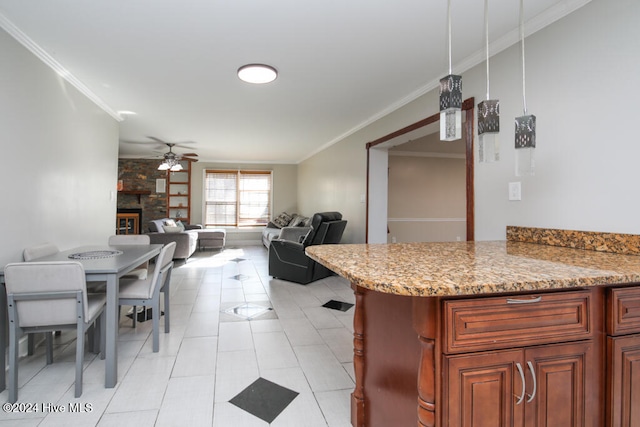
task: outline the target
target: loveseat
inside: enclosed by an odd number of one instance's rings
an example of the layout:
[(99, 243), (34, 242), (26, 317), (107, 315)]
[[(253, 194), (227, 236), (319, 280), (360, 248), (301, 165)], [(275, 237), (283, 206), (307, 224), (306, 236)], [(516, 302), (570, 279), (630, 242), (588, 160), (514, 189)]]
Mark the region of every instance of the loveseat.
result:
[(167, 218), (162, 219), (153, 220), (148, 223), (149, 234), (151, 244), (166, 244), (170, 242), (176, 242), (176, 247), (173, 259), (188, 259), (194, 253), (198, 246), (198, 230), (202, 229), (202, 225), (184, 225), (184, 229), (173, 220)]
[(264, 246), (268, 249), (272, 240), (275, 239), (282, 239), (294, 241), (299, 241), (301, 237), (307, 234), (310, 229), (310, 218), (297, 214), (290, 214), (283, 212), (270, 221), (262, 231), (262, 241)]

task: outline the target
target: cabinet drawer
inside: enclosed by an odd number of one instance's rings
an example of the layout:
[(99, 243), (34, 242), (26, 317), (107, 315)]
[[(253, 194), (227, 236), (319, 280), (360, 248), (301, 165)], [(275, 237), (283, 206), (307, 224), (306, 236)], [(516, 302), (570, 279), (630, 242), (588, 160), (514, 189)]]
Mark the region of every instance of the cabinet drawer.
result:
[(619, 335), (635, 333), (640, 333), (640, 287), (634, 287), (630, 288), (613, 288), (609, 290), (607, 301), (607, 333), (614, 336)]
[(545, 293), (504, 297), (492, 297), (457, 300), (447, 300), (443, 302), (444, 327), (446, 353), (456, 353), (486, 350), (587, 339), (593, 337), (593, 312), (592, 295), (589, 290), (552, 293)]

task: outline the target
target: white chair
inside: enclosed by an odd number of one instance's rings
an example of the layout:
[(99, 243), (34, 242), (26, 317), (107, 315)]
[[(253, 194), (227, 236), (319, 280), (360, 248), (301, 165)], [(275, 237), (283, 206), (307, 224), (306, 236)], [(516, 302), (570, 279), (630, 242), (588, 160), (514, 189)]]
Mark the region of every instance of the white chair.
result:
[(154, 264), (150, 269), (149, 276), (145, 279), (130, 279), (122, 278), (120, 282), (119, 305), (131, 305), (135, 306), (139, 305), (148, 306), (152, 308), (153, 336), (153, 352), (159, 352), (159, 317), (161, 316), (160, 303), (160, 292), (164, 292), (165, 333), (169, 333), (170, 327), (170, 282), (173, 265), (172, 261), (176, 246), (176, 242), (170, 242), (163, 247)]
[[(140, 234), (138, 235), (113, 235), (108, 238), (108, 246), (121, 245), (150, 245), (150, 238), (148, 235)], [(122, 277), (122, 279), (131, 279), (129, 278), (145, 280), (148, 275), (149, 262), (146, 262), (133, 270)], [(137, 306), (133, 306), (131, 311), (132, 315), (132, 327), (136, 328), (137, 314)], [(143, 311), (146, 309), (143, 305)]]
[[(55, 254), (59, 252), (59, 250), (57, 246), (49, 242), (45, 242), (31, 247), (25, 248), (23, 252), (23, 257), (24, 261), (31, 261), (38, 258)], [(27, 349), (28, 355), (33, 355), (35, 350), (35, 338), (34, 334), (28, 334), (27, 341)]]
[(59, 252), (59, 250), (57, 246), (51, 243), (46, 242), (30, 247), (24, 249), (23, 254), (24, 261), (32, 261), (35, 259), (55, 254)]
[[(140, 235), (113, 235), (109, 237), (108, 242), (108, 246), (121, 245), (150, 245), (150, 236), (142, 234)], [(148, 262), (127, 273), (124, 277), (129, 278), (146, 279), (148, 272)]]
[[(40, 244), (23, 249), (23, 260), (29, 262), (44, 257), (56, 254), (60, 251), (57, 246), (49, 242), (45, 242)], [(87, 285), (87, 291), (90, 293), (105, 293), (106, 282), (92, 282)], [(27, 341), (27, 355), (33, 355), (35, 351), (35, 339), (34, 334), (28, 334)], [(93, 330), (89, 330), (89, 336), (91, 337), (89, 350), (94, 351), (97, 347), (97, 339), (100, 335), (96, 335), (94, 340)], [(60, 331), (55, 331), (56, 336), (60, 334)]]
[[(18, 397), (18, 357), (19, 339), (22, 333), (45, 332), (67, 329), (77, 329), (76, 351), (75, 398), (80, 397), (82, 393), (82, 383), (84, 344), (84, 334), (94, 322), (99, 323), (102, 349), (105, 335), (104, 330), (106, 322), (100, 320), (106, 304), (105, 294), (88, 294), (86, 288), (86, 279), (83, 265), (76, 261), (60, 261), (56, 262), (29, 262), (8, 264), (4, 270), (7, 295), (9, 326), (9, 374), (8, 386), (10, 403), (15, 403)], [(53, 340), (50, 332), (47, 336), (47, 364), (53, 363)]]

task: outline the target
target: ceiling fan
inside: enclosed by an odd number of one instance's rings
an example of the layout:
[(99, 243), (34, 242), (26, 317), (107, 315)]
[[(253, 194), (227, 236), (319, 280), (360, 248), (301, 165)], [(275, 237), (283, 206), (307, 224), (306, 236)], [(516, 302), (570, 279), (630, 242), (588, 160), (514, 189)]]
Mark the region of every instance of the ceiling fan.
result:
[[(160, 155), (164, 160), (157, 169), (162, 170), (179, 171), (183, 169), (182, 165), (180, 163), (181, 160), (185, 160), (193, 162), (197, 162), (198, 153), (177, 153), (173, 152), (173, 147), (189, 148), (182, 144), (193, 144), (193, 141), (187, 141), (179, 143), (170, 143), (149, 135), (148, 138), (154, 141), (158, 144), (166, 145), (169, 149), (169, 151)], [(126, 141), (130, 143), (148, 145), (152, 143), (147, 142), (142, 142)]]

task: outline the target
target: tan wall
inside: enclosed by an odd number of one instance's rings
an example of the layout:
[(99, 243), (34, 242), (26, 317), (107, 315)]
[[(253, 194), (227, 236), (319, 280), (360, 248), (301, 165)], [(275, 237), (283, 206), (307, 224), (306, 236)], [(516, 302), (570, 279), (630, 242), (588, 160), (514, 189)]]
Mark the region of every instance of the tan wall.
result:
[[(191, 222), (195, 224), (203, 224), (203, 189), (204, 171), (208, 169), (238, 170), (250, 170), (273, 171), (272, 216), (277, 215), (281, 212), (298, 213), (297, 196), (298, 183), (297, 178), (297, 165), (281, 164), (237, 164), (206, 162), (201, 161), (192, 164), (191, 187), (192, 194), (191, 203)], [(260, 230), (227, 230), (227, 240), (231, 242), (261, 242), (261, 235)]]
[(357, 143), (351, 144), (336, 144), (321, 152), (299, 165), (298, 174), (298, 205), (302, 214), (310, 216), (317, 212), (332, 211), (339, 211), (348, 222), (342, 240), (346, 243), (364, 243), (365, 217), (365, 207), (364, 198), (366, 194), (366, 183), (364, 179), (366, 168), (366, 151), (363, 143)]
[(460, 220), (466, 217), (466, 203), (465, 160), (454, 158), (413, 157), (389, 155), (388, 223), (389, 229), (388, 242), (448, 241), (464, 240), (466, 236), (466, 222)]

